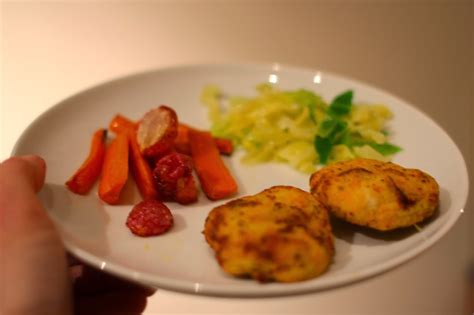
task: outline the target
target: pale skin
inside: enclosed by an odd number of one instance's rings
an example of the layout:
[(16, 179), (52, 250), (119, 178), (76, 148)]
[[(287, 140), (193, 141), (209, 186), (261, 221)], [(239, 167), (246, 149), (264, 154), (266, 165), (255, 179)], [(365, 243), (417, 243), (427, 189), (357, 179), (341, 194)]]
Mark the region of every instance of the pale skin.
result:
[(146, 298), (154, 291), (118, 279), (85, 266), (68, 256), (55, 227), (36, 195), (44, 184), (46, 165), (42, 159), (36, 156), (12, 157), (0, 164), (0, 314), (10, 315), (37, 314), (60, 315), (75, 314), (140, 314), (146, 306)]

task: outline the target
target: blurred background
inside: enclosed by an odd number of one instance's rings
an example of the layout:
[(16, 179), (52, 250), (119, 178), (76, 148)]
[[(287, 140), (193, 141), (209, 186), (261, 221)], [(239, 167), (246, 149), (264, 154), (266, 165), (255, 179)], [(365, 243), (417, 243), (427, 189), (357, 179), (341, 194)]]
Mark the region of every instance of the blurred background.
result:
[(259, 314), (263, 313), (282, 314), (469, 314), (467, 273), (468, 263), (474, 259), (473, 139), (474, 37), (474, 1), (451, 0), (377, 1), (373, 0), (299, 1), (243, 1), (178, 0), (174, 1), (1, 1), (1, 70), (0, 159), (7, 158), (20, 134), (37, 116), (61, 100), (83, 89), (117, 77), (166, 66), (208, 62), (273, 62), (334, 72), (372, 84), (400, 97), (422, 110), (447, 131), (463, 153), (471, 175), (470, 197), (464, 214), (449, 233), (438, 243), (420, 256), (399, 268), (372, 279), (343, 288), (297, 297), (247, 300), (200, 297), (159, 290), (149, 300), (145, 314), (226, 313)]

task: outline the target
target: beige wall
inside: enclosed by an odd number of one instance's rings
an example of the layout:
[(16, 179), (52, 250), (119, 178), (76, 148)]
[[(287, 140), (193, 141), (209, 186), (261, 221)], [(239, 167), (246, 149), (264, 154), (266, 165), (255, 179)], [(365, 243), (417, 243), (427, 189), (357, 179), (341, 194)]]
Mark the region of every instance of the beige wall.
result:
[[(365, 81), (398, 95), (421, 109), (435, 120), (450, 134), (465, 156), (471, 175), (470, 199), (466, 209), (469, 220), (463, 217), (446, 238), (443, 248), (449, 248), (454, 256), (470, 248), (474, 259), (474, 171), (473, 136), (474, 40), (473, 1), (355, 1), (186, 1), (104, 2), (2, 2), (1, 24), (2, 28), (2, 61), (1, 80), (3, 112), (0, 116), (0, 158), (6, 158), (20, 133), (33, 118), (53, 104), (79, 90), (114, 77), (166, 65), (211, 61), (250, 61), (277, 62), (332, 71)], [(390, 305), (390, 301), (381, 297), (377, 305)], [(444, 295), (433, 293), (429, 297), (434, 301)], [(456, 240), (466, 238), (469, 233), (470, 242)], [(462, 249), (451, 249), (461, 243)], [(410, 272), (399, 271), (407, 277)], [(436, 254), (426, 254), (435, 259)], [(426, 264), (426, 257), (420, 260)]]

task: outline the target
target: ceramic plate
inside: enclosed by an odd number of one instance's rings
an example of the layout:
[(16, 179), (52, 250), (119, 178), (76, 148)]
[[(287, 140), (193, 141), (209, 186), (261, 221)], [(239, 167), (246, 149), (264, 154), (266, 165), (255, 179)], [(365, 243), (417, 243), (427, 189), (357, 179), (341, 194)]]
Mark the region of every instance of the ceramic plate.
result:
[[(107, 272), (138, 282), (166, 289), (199, 294), (231, 296), (268, 296), (294, 294), (325, 289), (354, 282), (386, 271), (409, 260), (439, 240), (453, 225), (465, 206), (468, 189), (468, 179), (465, 163), (459, 150), (447, 134), (432, 120), (413, 106), (400, 99), (381, 90), (353, 80), (321, 71), (273, 65), (197, 65), (168, 68), (118, 79), (81, 92), (54, 106), (34, 121), (22, 135), (13, 151), (14, 155), (34, 153), (43, 156), (48, 166), (46, 185), (39, 195), (57, 225), (68, 250), (85, 261)], [(161, 104), (167, 104), (175, 109), (181, 121), (204, 129), (210, 127), (206, 111), (199, 99), (202, 88), (208, 84), (217, 84), (229, 95), (255, 96), (255, 85), (270, 81), (283, 89), (307, 88), (320, 94), (327, 100), (348, 89), (354, 90), (356, 103), (374, 103), (385, 104), (394, 112), (394, 118), (389, 125), (392, 135), (392, 141), (402, 147), (403, 151), (395, 156), (394, 161), (406, 167), (422, 169), (436, 178), (440, 185), (440, 208), (435, 218), (420, 226), (420, 231), (414, 228), (383, 234), (370, 232), (339, 223), (334, 226), (336, 253), (334, 261), (327, 273), (312, 280), (290, 284), (272, 283), (263, 284), (250, 280), (236, 279), (222, 272), (202, 234), (205, 218), (212, 208), (224, 202), (210, 202), (201, 191), (198, 203), (186, 206), (169, 203), (175, 219), (175, 225), (171, 231), (159, 237), (143, 238), (134, 236), (125, 225), (126, 218), (134, 203), (141, 200), (131, 181), (126, 187), (122, 205), (108, 206), (99, 200), (95, 189), (87, 196), (77, 196), (65, 189), (64, 182), (76, 170), (88, 153), (92, 132), (101, 127), (106, 127), (116, 112), (137, 120), (148, 110)], [(247, 166), (240, 163), (238, 154), (224, 160), (237, 178), (240, 187), (239, 196), (256, 193), (273, 185), (292, 185), (307, 190), (309, 176), (298, 173), (285, 165), (273, 164)]]

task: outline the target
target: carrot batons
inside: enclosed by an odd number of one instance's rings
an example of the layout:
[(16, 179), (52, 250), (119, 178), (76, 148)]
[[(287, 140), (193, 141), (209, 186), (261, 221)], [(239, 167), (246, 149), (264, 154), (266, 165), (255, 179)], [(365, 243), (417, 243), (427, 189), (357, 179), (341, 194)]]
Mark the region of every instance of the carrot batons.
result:
[(231, 140), (223, 138), (219, 138), (215, 137), (213, 138), (216, 146), (221, 154), (226, 155), (231, 155), (233, 152), (233, 144)]
[(154, 182), (153, 173), (148, 163), (141, 153), (137, 140), (136, 131), (138, 127), (138, 124), (129, 119), (124, 116), (117, 114), (112, 120), (109, 125), (109, 129), (117, 134), (124, 133), (129, 136), (129, 143), (130, 155), (129, 157), (131, 173), (144, 200), (158, 199), (158, 194)]
[(196, 130), (190, 129), (189, 134), (191, 153), (195, 169), (201, 184), (203, 190), (208, 198), (212, 200), (222, 199), (228, 197), (237, 192), (237, 184), (222, 160), (219, 154), (219, 152), (210, 133)]
[[(181, 153), (186, 154), (190, 154), (191, 150), (190, 148), (189, 131), (195, 129), (187, 125), (180, 123), (178, 126), (177, 136), (176, 137), (174, 146), (175, 150)], [(233, 154), (233, 145), (231, 140), (222, 138), (213, 137), (216, 146), (220, 154), (229, 155)]]
[[(174, 143), (174, 149), (179, 152), (185, 154), (190, 154), (189, 134), (189, 130), (193, 128), (185, 124), (179, 123), (177, 127), (177, 134)], [(133, 130), (137, 130), (139, 124), (120, 114), (117, 114), (111, 121), (109, 125), (110, 130), (117, 134), (121, 132)], [(231, 155), (233, 152), (233, 144), (231, 140), (223, 138), (213, 137), (215, 143), (220, 153), (224, 155)]]
[(130, 120), (124, 116), (120, 114), (117, 114), (111, 121), (109, 125), (109, 130), (113, 131), (114, 133), (118, 134), (122, 132), (126, 132), (135, 130), (138, 128), (138, 124)]
[(99, 129), (94, 134), (92, 139), (90, 152), (87, 158), (73, 176), (66, 182), (66, 186), (73, 192), (82, 195), (88, 193), (100, 175), (106, 150), (105, 140), (108, 132), (104, 129)]
[(152, 171), (148, 163), (142, 155), (137, 142), (135, 132), (129, 132), (130, 152), (130, 166), (132, 175), (144, 200), (158, 199), (158, 194), (155, 185)]
[(190, 154), (189, 133), (190, 127), (184, 124), (180, 123), (179, 125), (178, 123), (177, 135), (175, 139), (174, 145), (174, 149), (180, 153), (189, 155)]
[[(221, 159), (219, 154), (231, 155), (233, 151), (233, 146), (231, 140), (220, 138), (213, 138), (209, 132), (202, 132), (184, 124), (177, 124), (176, 114), (169, 108), (165, 106), (161, 106), (147, 113), (142, 121), (141, 125), (117, 113), (109, 125), (109, 129), (118, 135), (127, 134), (129, 138), (130, 162), (130, 168), (135, 181), (144, 199), (156, 199), (161, 197), (156, 187), (156, 179), (150, 166), (144, 156), (148, 154), (151, 158), (158, 151), (158, 161), (164, 151), (161, 147), (168, 147), (170, 139), (174, 142), (172, 146), (178, 152), (185, 154), (191, 154), (194, 162), (196, 172), (206, 195), (212, 200), (223, 199), (237, 192), (237, 184)], [(185, 203), (194, 202), (197, 198), (195, 185), (191, 179), (182, 182), (177, 197)], [(108, 203), (118, 202), (121, 188), (113, 190), (116, 195), (112, 201), (101, 198)], [(137, 132), (142, 133), (137, 138)], [(160, 150), (154, 150), (156, 146)], [(152, 140), (150, 135), (155, 136)]]
[(99, 197), (104, 201), (110, 204), (117, 204), (119, 201), (122, 189), (127, 181), (129, 168), (128, 164), (129, 152), (129, 138), (127, 133), (119, 133), (116, 138), (112, 141), (107, 150), (105, 155), (99, 187)]

